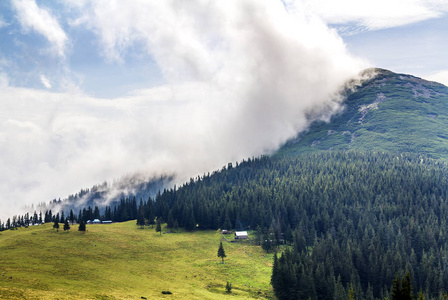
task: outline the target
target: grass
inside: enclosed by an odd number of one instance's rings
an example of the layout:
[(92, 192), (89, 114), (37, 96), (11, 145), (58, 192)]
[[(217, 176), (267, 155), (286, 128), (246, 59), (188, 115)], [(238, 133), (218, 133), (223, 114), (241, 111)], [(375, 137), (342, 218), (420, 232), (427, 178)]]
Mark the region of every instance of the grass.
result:
[[(160, 235), (153, 229), (140, 229), (135, 225), (135, 221), (105, 225), (88, 225), (85, 233), (77, 232), (77, 226), (73, 226), (71, 232), (55, 231), (50, 224), (2, 232), (0, 236), (0, 299), (144, 299), (218, 299), (228, 298), (235, 299), (273, 298), (272, 289), (269, 284), (272, 264), (272, 255), (266, 255), (260, 247), (247, 243), (223, 243), (227, 257), (223, 265), (217, 254), (221, 235), (214, 231), (205, 231), (174, 233)], [(227, 294), (225, 288), (227, 282), (232, 283), (232, 294)], [(173, 295), (164, 295), (161, 291), (170, 291)]]

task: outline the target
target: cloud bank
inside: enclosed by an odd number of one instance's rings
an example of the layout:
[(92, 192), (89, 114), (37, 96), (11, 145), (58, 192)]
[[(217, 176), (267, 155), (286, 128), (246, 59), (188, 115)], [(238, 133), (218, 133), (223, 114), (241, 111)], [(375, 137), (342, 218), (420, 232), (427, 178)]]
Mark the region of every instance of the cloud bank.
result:
[(148, 174), (176, 173), (179, 181), (219, 168), (228, 162), (272, 152), (287, 140), (306, 128), (312, 118), (340, 110), (338, 91), (345, 81), (367, 66), (365, 62), (351, 56), (339, 35), (298, 3), (273, 0), (185, 1), (76, 1), (69, 2), (73, 13), (72, 26), (88, 28), (98, 37), (98, 52), (109, 61), (119, 63), (126, 60), (133, 51), (156, 61), (166, 83), (155, 88), (135, 90), (125, 97), (98, 99), (78, 93), (60, 93), (7, 86), (0, 87), (0, 170), (0, 219), (17, 213), (20, 206), (66, 196), (82, 188), (133, 173)]

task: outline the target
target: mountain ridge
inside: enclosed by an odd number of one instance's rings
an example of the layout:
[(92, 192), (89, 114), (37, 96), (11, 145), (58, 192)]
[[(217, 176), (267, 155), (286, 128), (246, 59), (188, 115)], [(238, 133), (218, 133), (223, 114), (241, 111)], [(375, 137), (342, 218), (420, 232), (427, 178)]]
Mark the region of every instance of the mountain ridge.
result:
[[(434, 158), (448, 160), (448, 104), (448, 88), (442, 84), (406, 74), (399, 74), (388, 70), (377, 68), (371, 68), (360, 73), (360, 77), (367, 78), (354, 88), (355, 80), (349, 82), (345, 90), (342, 111), (332, 116), (329, 122), (319, 121), (314, 121), (306, 131), (299, 134), (294, 138), (290, 140), (276, 152), (273, 156), (289, 156), (304, 153), (334, 150), (359, 150), (419, 153)], [(371, 77), (369, 73), (375, 73)]]

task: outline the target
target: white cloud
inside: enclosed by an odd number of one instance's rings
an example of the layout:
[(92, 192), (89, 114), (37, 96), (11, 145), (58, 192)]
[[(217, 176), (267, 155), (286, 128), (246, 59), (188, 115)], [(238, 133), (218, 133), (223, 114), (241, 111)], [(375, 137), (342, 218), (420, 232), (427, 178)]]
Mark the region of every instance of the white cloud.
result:
[(406, 25), (425, 20), (439, 17), (448, 12), (448, 2), (443, 0), (378, 0), (374, 1), (368, 0), (341, 0), (337, 1), (331, 0), (297, 0), (305, 3), (307, 7), (316, 13), (326, 21), (331, 24), (348, 25), (356, 25), (355, 30), (375, 30)]
[(426, 76), (424, 76), (424, 78), (431, 81), (435, 81), (443, 84), (447, 86), (448, 86), (448, 70), (442, 70), (435, 73), (430, 74)]
[(45, 88), (50, 89), (51, 89), (52, 86), (48, 78), (44, 75), (40, 75), (40, 79)]
[(0, 71), (0, 88), (5, 87), (7, 87), (9, 84), (9, 78), (7, 74), (3, 72)]
[(12, 0), (13, 6), (17, 12), (17, 16), (24, 30), (33, 30), (42, 35), (52, 44), (53, 51), (60, 57), (65, 57), (65, 53), (68, 40), (67, 35), (61, 27), (57, 19), (47, 10), (39, 7), (34, 0)]
[(0, 95), (0, 213), (11, 198), (30, 204), (64, 196), (97, 183), (133, 173), (177, 173), (180, 180), (219, 168), (228, 162), (271, 152), (308, 125), (312, 116), (337, 111), (340, 107), (337, 92), (346, 79), (357, 74), (367, 64), (349, 55), (340, 36), (317, 18), (304, 12), (300, 6), (290, 6), (287, 11), (281, 1), (236, 0), (220, 1), (113, 1), (77, 2), (80, 13), (78, 26), (86, 26), (96, 33), (104, 54), (111, 60), (123, 60), (137, 50), (148, 54), (157, 62), (167, 82), (164, 86), (136, 91), (127, 97), (103, 100), (70, 93), (56, 93), (14, 88), (2, 89)]

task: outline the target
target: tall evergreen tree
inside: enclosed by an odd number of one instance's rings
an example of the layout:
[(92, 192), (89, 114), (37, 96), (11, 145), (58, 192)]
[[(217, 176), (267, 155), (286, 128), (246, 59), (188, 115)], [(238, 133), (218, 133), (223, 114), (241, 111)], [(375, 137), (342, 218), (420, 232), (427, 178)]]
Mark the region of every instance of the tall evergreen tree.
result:
[(81, 220), (79, 224), (78, 231), (80, 231), (85, 232), (86, 230), (86, 225), (84, 220)]
[(56, 217), (53, 225), (53, 229), (56, 228), (58, 232), (59, 226), (59, 219), (57, 218)]
[(68, 219), (66, 219), (64, 223), (63, 230), (64, 228), (64, 231), (70, 230), (70, 227)]
[(70, 211), (69, 218), (71, 223), (73, 224), (75, 220), (75, 218), (74, 213), (72, 209), (70, 209)]
[(145, 226), (144, 209), (143, 205), (141, 205), (138, 210), (137, 220), (136, 224), (142, 228)]
[(222, 264), (224, 264), (224, 259), (226, 256), (225, 251), (223, 247), (222, 241), (221, 240), (220, 244), (217, 254), (217, 256), (222, 258)]

